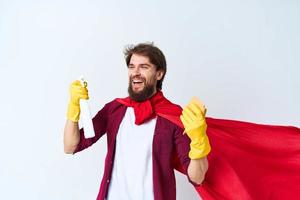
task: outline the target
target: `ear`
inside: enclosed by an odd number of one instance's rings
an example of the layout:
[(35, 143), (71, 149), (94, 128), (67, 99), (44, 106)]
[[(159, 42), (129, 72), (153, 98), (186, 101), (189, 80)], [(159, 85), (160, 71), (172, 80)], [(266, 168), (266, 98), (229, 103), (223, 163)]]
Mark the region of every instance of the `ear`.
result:
[(164, 71), (162, 70), (158, 70), (156, 75), (157, 79), (157, 80), (161, 80), (164, 74)]

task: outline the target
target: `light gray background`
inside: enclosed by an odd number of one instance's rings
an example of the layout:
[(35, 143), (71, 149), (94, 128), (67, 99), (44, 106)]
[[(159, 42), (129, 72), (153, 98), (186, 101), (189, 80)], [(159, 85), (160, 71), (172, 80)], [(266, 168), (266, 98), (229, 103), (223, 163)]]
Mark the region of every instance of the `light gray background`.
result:
[[(164, 51), (168, 62), (168, 71), (163, 87), (166, 96), (171, 100), (181, 105), (185, 105), (194, 94), (204, 101), (208, 110), (207, 116), (271, 124), (300, 126), (299, 117), (300, 85), (299, 74), (300, 30), (299, 26), (300, 14), (300, 2), (295, 0), (281, 1), (268, 0), (236, 1), (232, 0), (224, 1), (127, 1), (65, 0), (34, 1), (0, 0), (0, 82), (1, 86), (0, 123), (1, 134), (0, 157), (0, 199), (56, 200), (93, 200), (97, 195), (102, 174), (104, 158), (106, 151), (105, 137), (86, 151), (74, 156), (63, 154), (63, 136), (69, 84), (82, 73), (89, 81), (90, 103), (93, 115), (107, 102), (116, 97), (123, 97), (127, 95), (127, 71), (122, 52), (125, 45), (139, 42), (152, 41)], [(177, 174), (177, 191), (178, 199), (198, 199), (197, 195), (184, 176)]]

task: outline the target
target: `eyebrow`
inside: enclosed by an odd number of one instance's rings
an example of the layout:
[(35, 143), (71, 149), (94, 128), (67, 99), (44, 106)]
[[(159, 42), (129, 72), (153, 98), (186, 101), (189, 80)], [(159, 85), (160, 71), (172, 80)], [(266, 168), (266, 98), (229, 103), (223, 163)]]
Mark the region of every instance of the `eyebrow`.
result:
[[(138, 65), (145, 65), (149, 67), (151, 67), (151, 65), (144, 63)], [(129, 66), (133, 66), (135, 64), (129, 63), (128, 67)]]

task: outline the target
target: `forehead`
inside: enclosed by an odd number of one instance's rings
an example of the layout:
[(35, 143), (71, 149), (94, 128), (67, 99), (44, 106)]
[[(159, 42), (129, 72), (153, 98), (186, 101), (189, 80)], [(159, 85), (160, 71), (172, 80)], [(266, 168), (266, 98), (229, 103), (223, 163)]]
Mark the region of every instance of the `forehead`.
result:
[(131, 57), (129, 65), (130, 64), (151, 64), (151, 63), (148, 57), (146, 56), (135, 54), (134, 53)]

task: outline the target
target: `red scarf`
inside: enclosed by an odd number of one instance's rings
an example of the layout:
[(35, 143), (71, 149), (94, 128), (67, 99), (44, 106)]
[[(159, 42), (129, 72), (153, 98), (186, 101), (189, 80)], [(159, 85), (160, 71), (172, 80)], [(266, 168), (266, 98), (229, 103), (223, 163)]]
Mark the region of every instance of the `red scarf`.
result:
[[(239, 121), (210, 118), (206, 117), (207, 126), (207, 134), (210, 140), (212, 150), (208, 156), (209, 168), (206, 174), (203, 184), (195, 189), (204, 200), (234, 199), (243, 200), (253, 199), (257, 200), (272, 199), (299, 199), (300, 195), (300, 129), (292, 126), (285, 126), (263, 125)], [(136, 119), (136, 124), (141, 124), (157, 115), (166, 118), (181, 127), (183, 127), (179, 117), (182, 111), (181, 107), (168, 101), (159, 90), (153, 97), (143, 102), (137, 102), (130, 99), (129, 97), (115, 100), (125, 105), (134, 108)], [(174, 158), (174, 168), (183, 173), (184, 171), (176, 155)]]
[(142, 102), (138, 102), (133, 100), (129, 97), (125, 98), (117, 98), (116, 100), (122, 104), (127, 106), (129, 107), (133, 107), (136, 119), (135, 124), (139, 125), (145, 122), (150, 119), (154, 118), (157, 115), (165, 118), (183, 128), (183, 124), (181, 122), (179, 117), (181, 114), (182, 110), (180, 106), (172, 103), (164, 97), (162, 92), (159, 89), (151, 98), (146, 100)]

